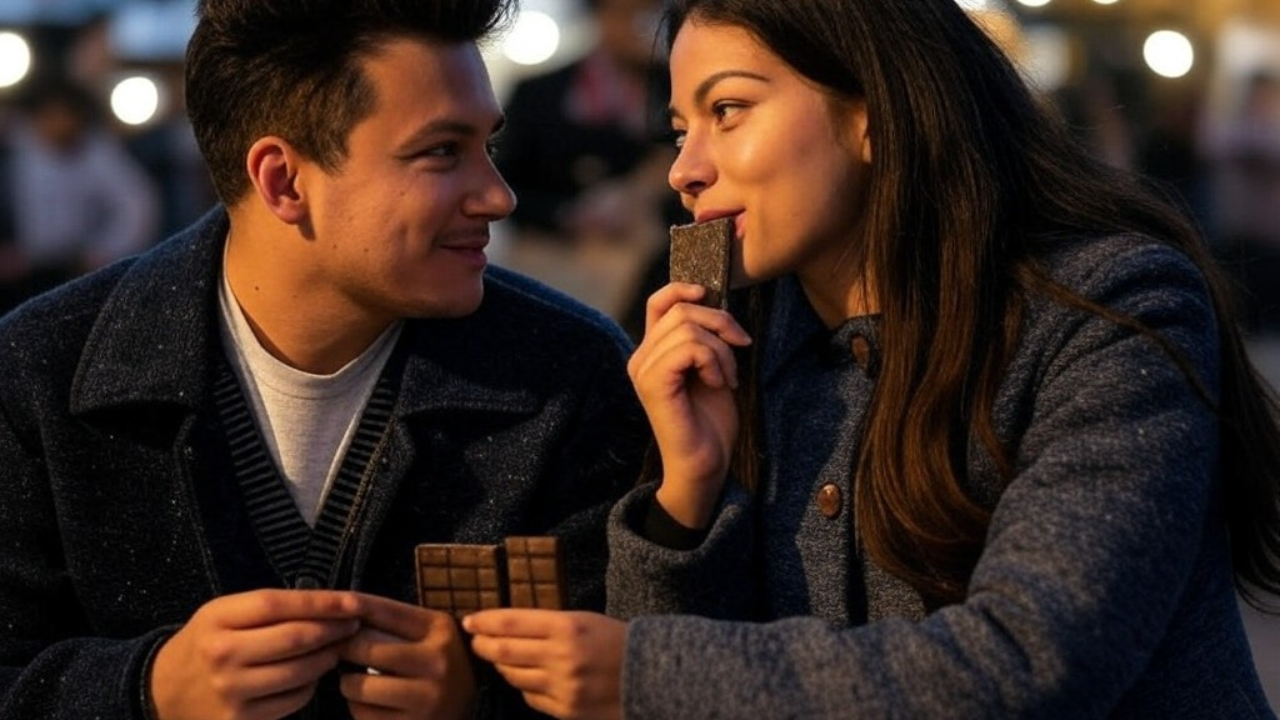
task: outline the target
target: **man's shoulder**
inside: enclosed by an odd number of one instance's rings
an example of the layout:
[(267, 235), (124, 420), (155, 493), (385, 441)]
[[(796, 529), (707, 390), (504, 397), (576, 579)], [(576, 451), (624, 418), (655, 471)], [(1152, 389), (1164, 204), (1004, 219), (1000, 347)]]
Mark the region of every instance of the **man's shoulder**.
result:
[(72, 280), (28, 299), (0, 318), (0, 339), (7, 344), (29, 336), (51, 338), (60, 334), (62, 329), (80, 322), (92, 322), (92, 317), (98, 313), (106, 299), (133, 262), (131, 258)]
[(174, 303), (191, 294), (193, 267), (201, 262), (193, 251), (199, 240), (196, 226), (164, 241), (138, 255), (122, 259), (29, 299), (0, 318), (0, 350), (12, 366), (16, 358), (42, 353), (54, 356), (79, 353), (106, 312), (113, 333), (123, 327), (154, 329), (157, 317), (172, 314)]
[(507, 331), (521, 335), (533, 335), (543, 340), (581, 338), (615, 346), (629, 353), (633, 345), (617, 322), (596, 309), (532, 278), (501, 267), (491, 267), (486, 274), (485, 300), (477, 314), (477, 319), (484, 322), (501, 324)]
[[(69, 385), (104, 304), (121, 277), (127, 270), (128, 261), (123, 261), (29, 299), (0, 318), (0, 353), (5, 371), (0, 378), (0, 388), (18, 389), (33, 384)], [(7, 395), (10, 390), (4, 389), (0, 393)]]

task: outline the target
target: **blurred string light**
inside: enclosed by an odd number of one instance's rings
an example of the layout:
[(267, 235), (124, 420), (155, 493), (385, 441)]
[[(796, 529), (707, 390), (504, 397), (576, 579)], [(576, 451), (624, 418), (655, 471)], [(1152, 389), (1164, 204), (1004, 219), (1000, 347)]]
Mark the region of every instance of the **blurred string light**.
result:
[(1110, 5), (1114, 4), (1118, 2), (1118, 0), (1093, 0), (1094, 3), (1102, 5)]
[(1050, 93), (1064, 86), (1069, 81), (1071, 70), (1070, 38), (1066, 32), (1056, 27), (1040, 26), (1027, 29), (1025, 35), (1027, 50), (1026, 56), (1020, 66), (1028, 80), (1041, 92)]
[(22, 81), (27, 75), (31, 66), (31, 49), (26, 40), (19, 34), (3, 30), (0, 34), (0, 88), (13, 86)]
[(560, 45), (560, 28), (556, 20), (546, 13), (535, 11), (522, 11), (512, 29), (503, 42), (503, 52), (510, 61), (522, 65), (535, 65), (545, 62), (554, 55)]
[(1031, 7), (1042, 7), (1049, 4), (1052, 0), (1017, 0), (1018, 3), (1024, 6)]
[(115, 116), (123, 123), (136, 126), (146, 124), (154, 118), (159, 110), (160, 102), (159, 88), (152, 79), (142, 76), (133, 76), (122, 80), (116, 84), (110, 95), (110, 106)]
[(1143, 52), (1144, 58), (1152, 71), (1159, 75), (1169, 78), (1179, 78), (1185, 76), (1194, 67), (1195, 57), (1193, 45), (1187, 37), (1181, 33), (1170, 30), (1160, 30), (1151, 34), (1144, 43)]

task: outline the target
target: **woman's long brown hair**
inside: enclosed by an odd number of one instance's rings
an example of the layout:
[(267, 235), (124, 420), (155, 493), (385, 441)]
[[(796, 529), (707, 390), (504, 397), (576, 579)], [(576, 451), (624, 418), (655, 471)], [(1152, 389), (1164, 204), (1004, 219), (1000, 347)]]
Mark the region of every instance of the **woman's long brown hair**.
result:
[[(1257, 590), (1280, 594), (1280, 441), (1276, 398), (1251, 366), (1221, 277), (1194, 226), (1174, 207), (1133, 177), (1107, 167), (1075, 143), (1060, 120), (1036, 99), (1002, 52), (952, 0), (677, 0), (667, 15), (669, 44), (686, 18), (746, 28), (804, 76), (841, 98), (863, 98), (868, 108), (873, 160), (864, 241), (848, 257), (875, 283), (881, 310), (881, 365), (858, 461), (854, 505), (858, 536), (871, 560), (914, 586), (931, 606), (960, 601), (983, 545), (990, 512), (967, 494), (965, 455), (974, 440), (993, 457), (1006, 480), (1012, 478), (1011, 452), (997, 436), (992, 415), (996, 394), (1018, 341), (1027, 299), (1044, 296), (1136, 329), (1165, 350), (1198, 389), (1203, 387), (1188, 363), (1158, 334), (1051, 281), (1037, 258), (1058, 237), (1141, 233), (1183, 251), (1204, 271), (1219, 320), (1221, 389), (1216, 408), (1220, 420), (1222, 493), (1237, 581), (1244, 595), (1259, 604)], [(757, 484), (760, 462), (758, 388), (748, 386), (740, 401), (745, 418), (734, 475), (750, 488)], [(768, 298), (757, 298), (749, 329), (760, 343)]]

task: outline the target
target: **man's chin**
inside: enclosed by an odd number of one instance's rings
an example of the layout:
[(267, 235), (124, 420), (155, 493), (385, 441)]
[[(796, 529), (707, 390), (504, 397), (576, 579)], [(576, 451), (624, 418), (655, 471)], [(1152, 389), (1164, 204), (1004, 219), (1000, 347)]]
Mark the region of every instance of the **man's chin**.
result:
[(430, 301), (412, 309), (406, 316), (425, 319), (434, 318), (459, 318), (468, 316), (478, 311), (483, 302), (484, 293), (482, 284), (472, 293), (454, 295), (448, 298), (434, 298)]

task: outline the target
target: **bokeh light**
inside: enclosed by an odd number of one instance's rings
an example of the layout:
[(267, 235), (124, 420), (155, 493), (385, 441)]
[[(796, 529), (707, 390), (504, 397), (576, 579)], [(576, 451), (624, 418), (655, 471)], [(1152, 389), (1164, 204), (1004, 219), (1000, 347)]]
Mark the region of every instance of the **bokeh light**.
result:
[(149, 78), (141, 76), (133, 76), (120, 81), (113, 89), (110, 96), (110, 105), (114, 114), (121, 122), (131, 125), (143, 125), (155, 117), (159, 109), (160, 99), (159, 90), (155, 82)]
[(23, 80), (30, 70), (32, 57), (30, 45), (20, 34), (3, 30), (0, 34), (0, 87), (9, 87), (15, 85)]
[(537, 65), (546, 61), (554, 55), (560, 44), (560, 27), (550, 15), (535, 11), (523, 11), (503, 44), (504, 55), (513, 62), (522, 65)]
[(1193, 45), (1187, 37), (1181, 33), (1170, 30), (1161, 30), (1151, 34), (1144, 43), (1143, 52), (1144, 59), (1153, 72), (1166, 78), (1177, 78), (1185, 76), (1194, 67), (1195, 57)]

